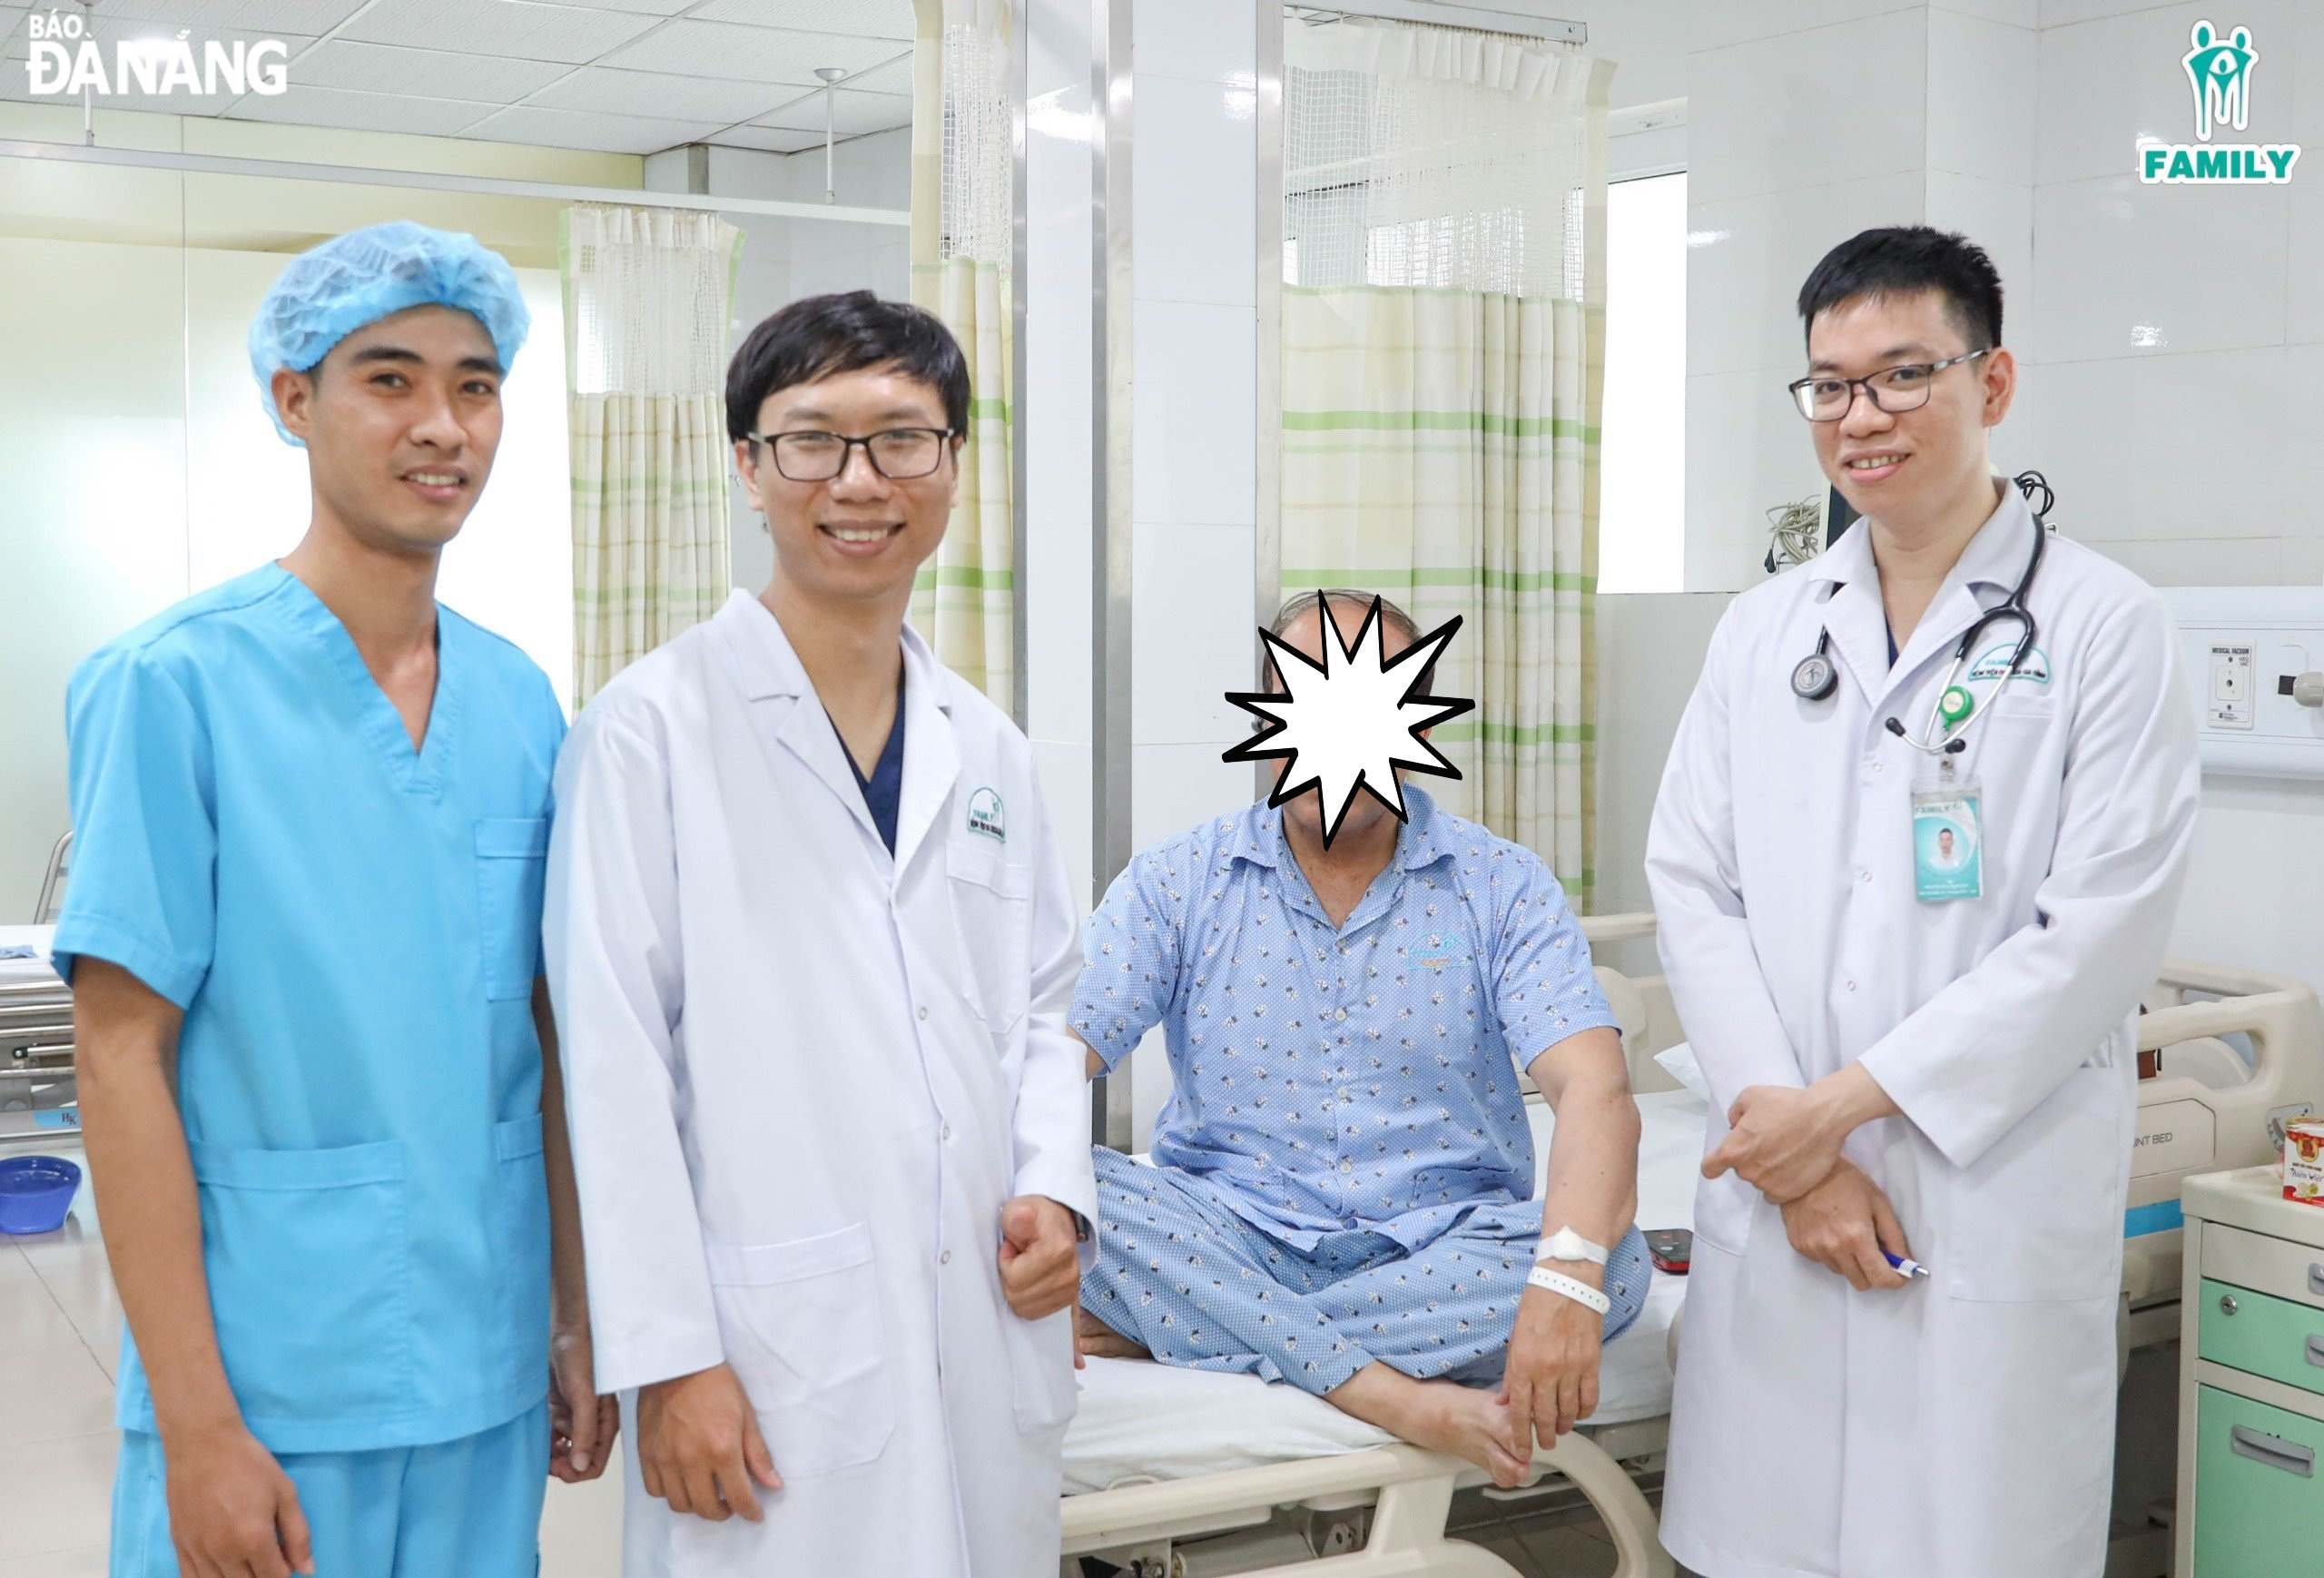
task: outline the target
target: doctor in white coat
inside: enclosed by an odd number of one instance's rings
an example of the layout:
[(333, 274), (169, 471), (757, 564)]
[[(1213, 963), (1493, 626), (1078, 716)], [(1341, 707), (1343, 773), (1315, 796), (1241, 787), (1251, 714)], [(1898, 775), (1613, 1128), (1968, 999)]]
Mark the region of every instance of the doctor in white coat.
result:
[(1061, 1438), (1076, 1398), (1070, 1306), (1096, 1214), (1082, 1050), (1063, 1022), (1079, 962), (1075, 911), (1022, 734), (902, 626), (914, 572), (940, 540), (956, 493), (970, 385), (957, 344), (932, 316), (865, 293), (798, 301), (761, 326), (736, 355), (727, 398), (739, 466), (775, 544), (773, 581), (626, 668), (583, 712), (559, 764), (546, 916), (547, 971), (568, 1060), (568, 1090), (602, 1389), (639, 1389), (625, 1531), (625, 1574), (1010, 1578), (1056, 1570)]
[[(2051, 538), (2027, 586), (2040, 527), (2018, 491), (1990, 474), (1985, 436), (2010, 408), (2015, 368), (2000, 338), (2001, 285), (1984, 254), (1961, 238), (1919, 229), (1867, 232), (1832, 251), (1801, 291), (1811, 371), (1795, 390), (1827, 476), (1867, 517), (1817, 560), (1739, 597), (1719, 625), (1669, 763), (1650, 833), (1648, 869), (1669, 980), (1714, 1100), (1673, 1415), (1663, 1539), (1680, 1563), (1712, 1578), (2094, 1578), (2104, 1566), (2116, 1385), (2116, 1304), (2135, 1097), (2134, 1015), (2170, 934), (2198, 801), (2194, 725), (2172, 627), (2155, 592), (2074, 542)], [(1964, 636), (2017, 587), (2033, 621), (1989, 620), (1950, 677)], [(1900, 1276), (1889, 1254), (1925, 1263), (1926, 1277)]]

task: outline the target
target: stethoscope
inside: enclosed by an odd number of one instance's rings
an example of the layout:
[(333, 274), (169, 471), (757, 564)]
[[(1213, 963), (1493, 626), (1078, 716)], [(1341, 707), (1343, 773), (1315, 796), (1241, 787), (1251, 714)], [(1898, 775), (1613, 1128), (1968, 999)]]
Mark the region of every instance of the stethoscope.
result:
[[(1945, 683), (1932, 706), (1925, 739), (1913, 736), (1900, 719), (1890, 715), (1884, 726), (1915, 749), (1931, 755), (1958, 753), (1965, 747), (1968, 728), (1987, 711), (1961, 682), (1962, 670), (1984, 634), (1997, 622), (2014, 619), (2022, 628), (2009, 663), (1987, 700), (2020, 673), (2020, 666), (2036, 644), (2037, 625), (2024, 600), (2043, 559), (2048, 532), (2044, 518), (2054, 504), (2054, 493), (2038, 471), (2029, 470), (2012, 479), (2030, 501), (2039, 497), (2032, 510), (2037, 534), (2025, 570), (2004, 601), (1982, 612), (1958, 641)], [(1836, 693), (1838, 673), (1828, 654), (1829, 629), (1820, 629), (1815, 650), (1795, 666), (1790, 683), (1794, 695), (1806, 702), (1821, 702)]]

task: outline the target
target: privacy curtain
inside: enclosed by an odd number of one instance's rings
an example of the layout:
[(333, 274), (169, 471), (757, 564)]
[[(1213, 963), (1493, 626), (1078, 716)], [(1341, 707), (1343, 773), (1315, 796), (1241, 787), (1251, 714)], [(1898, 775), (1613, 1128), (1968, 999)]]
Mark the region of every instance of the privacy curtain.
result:
[[(912, 282), (914, 301), (940, 317), (959, 340), (970, 365), (971, 397), (969, 439), (960, 453), (960, 495), (943, 542), (917, 578), (910, 617), (942, 661), (1008, 710), (1014, 695), (1013, 365), (1013, 153), (1010, 16), (1006, 0), (926, 0), (920, 58), (925, 63), (914, 126), (916, 175)], [(931, 49), (927, 29), (938, 25), (941, 36)]]
[(1386, 594), (1428, 630), (1458, 615), (1463, 624), (1439, 666), (1436, 693), (1474, 698), (1477, 711), (1433, 733), (1462, 777), (1423, 783), (1443, 804), (1541, 853), (1581, 909), (1591, 898), (1595, 762), (1593, 630), (1601, 366), (1604, 104), (1611, 68), (1565, 46), (1450, 29), (1347, 20), (1322, 25), (1286, 21), (1281, 479), (1283, 589), (1341, 586)]
[(567, 344), (574, 537), (574, 705), (584, 705), (621, 668), (717, 610), (730, 587), (728, 455), (723, 398), (734, 276), (743, 241), (739, 230), (711, 212), (590, 205), (566, 211), (561, 254)]

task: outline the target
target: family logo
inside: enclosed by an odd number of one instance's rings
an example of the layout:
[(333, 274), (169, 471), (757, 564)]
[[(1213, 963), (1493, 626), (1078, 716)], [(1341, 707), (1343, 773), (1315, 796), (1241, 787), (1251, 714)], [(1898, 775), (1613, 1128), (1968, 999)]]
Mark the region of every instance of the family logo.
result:
[(288, 86), (289, 48), (281, 40), (202, 42), (198, 54), (185, 29), (171, 36), (118, 40), (113, 44), (110, 72), (103, 44), (90, 36), (83, 15), (52, 12), (27, 16), (29, 54), (25, 64), (30, 95), (37, 97), (82, 94), (166, 95), (180, 92), (194, 96), (283, 94)]
[(988, 786), (974, 791), (968, 803), (966, 822), (969, 830), (1005, 843), (1006, 837), (1003, 803), (996, 792)]
[(2246, 129), (2250, 119), (2251, 74), (2259, 58), (2249, 27), (2238, 26), (2224, 39), (2207, 18), (2195, 24), (2191, 34), (2191, 49), (2181, 58), (2195, 101), (2195, 133), (2199, 144), (2146, 143), (2140, 147), (2141, 181), (2149, 183), (2288, 182), (2301, 150), (2297, 143), (2209, 145), (2219, 128)]
[[(1999, 681), (2009, 674), (2011, 661), (2016, 649), (2014, 641), (1996, 646), (1978, 658), (1966, 676), (1971, 682)], [(2016, 679), (2043, 685), (2050, 684), (2051, 673), (2046, 654), (2037, 646), (2029, 649), (2016, 669)]]
[(1413, 967), (1440, 971), (1465, 962), (1468, 956), (1458, 936), (1440, 932), (1431, 932), (1405, 948), (1406, 962)]

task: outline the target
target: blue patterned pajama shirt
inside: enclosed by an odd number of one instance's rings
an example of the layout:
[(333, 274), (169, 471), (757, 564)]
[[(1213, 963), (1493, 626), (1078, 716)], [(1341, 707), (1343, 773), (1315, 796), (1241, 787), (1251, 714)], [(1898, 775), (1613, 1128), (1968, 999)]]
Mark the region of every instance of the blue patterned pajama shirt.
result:
[[(1071, 1024), (1110, 1069), (1156, 1024), (1163, 1026), (1176, 1088), (1156, 1126), (1152, 1168), (1099, 1150), (1099, 1257), (1083, 1280), (1083, 1307), (1167, 1363), (1259, 1375), (1324, 1394), (1375, 1359), (1419, 1377), (1497, 1380), (1542, 1224), (1517, 1066), (1573, 1034), (1613, 1023), (1562, 891), (1535, 855), (1443, 810), (1411, 786), (1395, 855), (1342, 926), (1334, 929), (1283, 840), (1280, 814), (1258, 804), (1147, 850), (1118, 878), (1089, 923)], [(1633, 1228), (1609, 1265), (1609, 1338), (1634, 1320), (1650, 1278), (1642, 1240)]]

